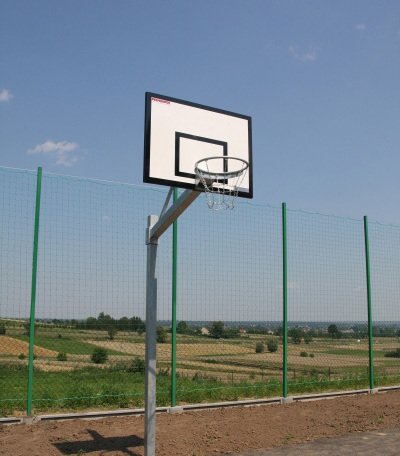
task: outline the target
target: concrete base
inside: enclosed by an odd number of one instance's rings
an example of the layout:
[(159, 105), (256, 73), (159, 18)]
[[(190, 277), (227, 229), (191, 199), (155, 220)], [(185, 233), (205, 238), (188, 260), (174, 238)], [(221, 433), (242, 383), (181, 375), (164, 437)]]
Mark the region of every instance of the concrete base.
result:
[(286, 404), (291, 403), (293, 402), (293, 398), (291, 397), (285, 397), (287, 398), (282, 398), (281, 401), (282, 404)]
[(28, 424), (32, 424), (41, 420), (40, 419), (38, 416), (27, 416), (22, 418), (22, 423)]
[(184, 412), (184, 408), (181, 406), (177, 406), (175, 407), (169, 407), (168, 409), (168, 413), (173, 414), (180, 414)]
[(375, 389), (370, 389), (369, 392), (371, 394), (375, 394), (379, 392), (378, 388), (373, 388)]

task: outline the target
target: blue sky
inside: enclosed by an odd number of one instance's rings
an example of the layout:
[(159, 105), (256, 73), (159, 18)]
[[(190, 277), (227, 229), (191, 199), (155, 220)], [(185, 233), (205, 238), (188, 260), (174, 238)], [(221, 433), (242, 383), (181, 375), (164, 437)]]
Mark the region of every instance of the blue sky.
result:
[(142, 180), (144, 107), (145, 92), (150, 91), (252, 116), (253, 126), (254, 202), (279, 206), (285, 200), (289, 207), (355, 217), (369, 215), (370, 219), (400, 224), (399, 200), (400, 150), (400, 4), (398, 0), (264, 1), (144, 1), (120, 0), (50, 1), (0, 0), (0, 166), (34, 169), (41, 165), (44, 171), (140, 184)]

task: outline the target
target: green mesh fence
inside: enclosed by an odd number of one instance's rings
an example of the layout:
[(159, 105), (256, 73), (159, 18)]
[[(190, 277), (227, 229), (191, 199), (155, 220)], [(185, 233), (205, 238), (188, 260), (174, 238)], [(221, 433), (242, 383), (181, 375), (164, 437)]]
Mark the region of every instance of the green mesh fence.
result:
[[(287, 210), (288, 336), (287, 379), (284, 370), (282, 209), (240, 200), (235, 211), (210, 212), (202, 195), (178, 218), (177, 279), (177, 331), (176, 364), (172, 364), (172, 228), (161, 237), (159, 249), (157, 357), (157, 405), (170, 405), (172, 400), (171, 379), (176, 374), (175, 396), (177, 403), (211, 402), (283, 395), (285, 381), (290, 395), (313, 392), (367, 388), (371, 386), (370, 371), (365, 242), (363, 221)], [(144, 406), (144, 383), (146, 262), (145, 232), (148, 214), (159, 214), (166, 198), (167, 190), (56, 175), (44, 173), (42, 179), (34, 342), (33, 383), (31, 394), (33, 412), (80, 410)], [(29, 324), (31, 301), (32, 261), (37, 173), (0, 168), (0, 414), (26, 413), (28, 398)], [(369, 223), (372, 303), (373, 366), (376, 386), (399, 384), (400, 227)]]
[(375, 222), (369, 222), (370, 249), (372, 284), (372, 316), (373, 322), (372, 331), (374, 350), (374, 360), (375, 382), (376, 386), (400, 384), (400, 330), (399, 321), (400, 297), (400, 226), (386, 225)]
[(366, 266), (363, 221), (288, 210), (287, 222), (288, 226), (288, 322), (289, 329), (288, 360), (289, 393), (330, 389), (355, 389), (368, 386), (368, 350)]
[(28, 391), (27, 387), (28, 371), (27, 367), (28, 345), (20, 342), (19, 338), (29, 333), (29, 325), (28, 321), (30, 305), (32, 270), (32, 253), (34, 230), (36, 187), (36, 172), (23, 172), (0, 169), (1, 192), (0, 201), (0, 354), (1, 358), (0, 371), (0, 408), (3, 413), (11, 412), (15, 409), (26, 409)]
[(268, 395), (278, 395), (282, 376), (282, 341), (275, 333), (282, 325), (282, 263), (281, 240), (281, 209), (269, 207), (260, 207), (244, 202), (239, 202), (235, 211), (222, 211), (215, 213), (206, 206), (204, 197), (200, 197), (179, 219), (178, 251), (177, 368), (177, 399), (184, 402), (233, 400), (239, 397), (260, 397)]

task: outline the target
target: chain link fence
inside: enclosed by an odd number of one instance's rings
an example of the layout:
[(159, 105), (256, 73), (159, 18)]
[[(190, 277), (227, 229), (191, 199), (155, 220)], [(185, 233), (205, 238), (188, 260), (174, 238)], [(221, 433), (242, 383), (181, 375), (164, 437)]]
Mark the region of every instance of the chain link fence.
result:
[[(210, 212), (201, 196), (184, 212), (177, 222), (177, 248), (173, 256), (172, 228), (162, 237), (159, 252), (157, 353), (157, 405), (208, 402), (366, 388), (400, 384), (400, 227), (287, 209), (283, 230), (283, 209), (239, 200), (235, 211)], [(161, 212), (167, 192), (161, 189), (42, 173), (41, 184), (36, 292), (32, 293), (35, 210), (38, 172), (0, 168), (0, 415), (12, 415), (50, 411), (93, 410), (143, 406), (144, 388), (146, 261), (145, 233), (147, 216)], [(176, 322), (172, 320), (172, 280), (176, 280)], [(173, 258), (177, 258), (177, 278), (173, 277)], [(171, 334), (174, 325), (176, 329), (176, 345)]]

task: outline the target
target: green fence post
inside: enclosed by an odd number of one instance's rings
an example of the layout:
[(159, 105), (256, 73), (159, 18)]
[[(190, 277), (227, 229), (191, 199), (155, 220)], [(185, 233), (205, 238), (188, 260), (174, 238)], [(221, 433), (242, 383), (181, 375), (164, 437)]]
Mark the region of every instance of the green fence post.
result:
[[(177, 228), (178, 228), (176, 219), (173, 223), (173, 258), (172, 291), (172, 345), (171, 349), (172, 355), (171, 382), (171, 406), (174, 407), (176, 406), (176, 341), (176, 312), (177, 290)], [(178, 190), (175, 186), (173, 194), (173, 203), (178, 199)]]
[(287, 244), (286, 209), (286, 203), (282, 203), (282, 226), (283, 248), (283, 397), (286, 398), (288, 393), (287, 376), (288, 368), (287, 364), (288, 356), (288, 327), (287, 304)]
[(367, 291), (368, 311), (368, 323), (369, 345), (369, 367), (370, 389), (374, 389), (374, 371), (373, 348), (372, 323), (372, 308), (371, 287), (370, 264), (369, 244), (368, 225), (368, 217), (364, 215), (364, 230), (365, 246), (366, 268)]
[(28, 377), (28, 387), (27, 410), (27, 415), (31, 415), (32, 411), (32, 401), (33, 379), (33, 370), (34, 348), (35, 312), (36, 292), (37, 268), (38, 243), (39, 231), (40, 200), (41, 192), (42, 168), (39, 166), (37, 174), (36, 204), (35, 215), (34, 238), (33, 247), (32, 273), (31, 296), (30, 319), (29, 342), (29, 354)]

